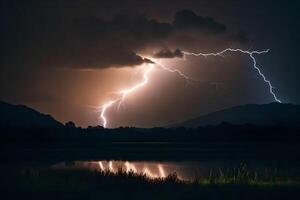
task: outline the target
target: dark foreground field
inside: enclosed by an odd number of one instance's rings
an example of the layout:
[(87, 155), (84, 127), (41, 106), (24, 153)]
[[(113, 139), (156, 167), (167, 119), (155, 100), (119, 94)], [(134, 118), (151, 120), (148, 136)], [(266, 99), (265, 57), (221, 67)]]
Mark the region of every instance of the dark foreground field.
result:
[(266, 178), (247, 175), (246, 171), (239, 173), (234, 176), (218, 175), (196, 179), (190, 182), (181, 181), (173, 174), (164, 179), (150, 179), (143, 175), (136, 175), (132, 172), (127, 173), (119, 171), (115, 174), (108, 172), (101, 172), (82, 170), (55, 170), (51, 169), (43, 170), (19, 170), (12, 168), (1, 172), (1, 199), (42, 199), (46, 200), (61, 199), (149, 199), (217, 199), (276, 199), (300, 199), (299, 195), (300, 187), (299, 180), (284, 180), (273, 177)]
[[(247, 125), (238, 126), (227, 124), (223, 124), (219, 126), (194, 129), (165, 129), (161, 128), (151, 129), (122, 128), (116, 129), (104, 129), (100, 127), (83, 129), (74, 127), (47, 128), (3, 128), (0, 150), (0, 167), (1, 199), (42, 199), (46, 200), (65, 199), (181, 199), (252, 199), (273, 199), (277, 200), (300, 199), (299, 162), (300, 155), (299, 146), (299, 129), (292, 129), (281, 127), (258, 127)], [(44, 163), (48, 166), (61, 162), (76, 161), (98, 161), (96, 160), (147, 161), (165, 161), (178, 162), (186, 160), (196, 161), (215, 160), (222, 163), (235, 162), (274, 163), (270, 166), (280, 166), (290, 175), (279, 177), (275, 174), (263, 174), (259, 176), (245, 171), (232, 174), (224, 174), (222, 170), (213, 175), (206, 173), (206, 177), (196, 177), (190, 182), (179, 181), (174, 174), (164, 179), (150, 179), (141, 174), (131, 174), (120, 173), (116, 174), (87, 170), (72, 170), (54, 169), (50, 167), (39, 167)], [(32, 162), (37, 163), (38, 167), (24, 166)]]

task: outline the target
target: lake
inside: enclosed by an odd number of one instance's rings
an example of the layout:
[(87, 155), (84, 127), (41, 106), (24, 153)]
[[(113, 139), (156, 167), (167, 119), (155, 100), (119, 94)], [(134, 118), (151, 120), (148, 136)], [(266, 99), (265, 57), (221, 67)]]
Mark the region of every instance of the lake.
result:
[(290, 163), (286, 161), (267, 161), (249, 160), (245, 161), (229, 160), (218, 160), (196, 161), (133, 161), (111, 160), (97, 160), (93, 161), (75, 161), (61, 162), (48, 166), (52, 169), (64, 169), (73, 170), (77, 169), (97, 171), (107, 171), (115, 173), (119, 170), (136, 173), (137, 174), (144, 174), (150, 178), (164, 178), (171, 174), (177, 173), (176, 174), (180, 180), (192, 180), (196, 178), (207, 177), (218, 174), (236, 174), (242, 171), (252, 174), (256, 174), (259, 176), (290, 177), (300, 177), (300, 166), (299, 162)]

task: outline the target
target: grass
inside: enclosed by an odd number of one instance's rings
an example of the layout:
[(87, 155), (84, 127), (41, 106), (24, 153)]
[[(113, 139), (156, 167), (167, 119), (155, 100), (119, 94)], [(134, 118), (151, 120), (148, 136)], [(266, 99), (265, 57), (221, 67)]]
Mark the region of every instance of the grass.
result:
[(232, 169), (226, 170), (219, 168), (216, 170), (210, 170), (209, 177), (196, 177), (189, 182), (199, 184), (205, 184), (234, 185), (238, 185), (269, 186), (281, 186), (294, 185), (292, 186), (300, 185), (300, 179), (297, 177), (286, 177), (278, 174), (276, 169), (272, 172), (264, 171), (266, 172), (260, 173), (256, 172), (252, 172), (247, 169), (246, 165), (241, 165), (241, 167)]
[(165, 178), (157, 178), (153, 179), (148, 177), (144, 174), (136, 174), (131, 171), (127, 173), (121, 169), (114, 173), (107, 171), (94, 171), (75, 169), (55, 169), (29, 170), (13, 170), (8, 173), (2, 171), (1, 176), (2, 197), (6, 197), (5, 199), (69, 199), (163, 199), (214, 199), (286, 199), (297, 199), (300, 187), (298, 179), (290, 179), (267, 174), (250, 173), (244, 166), (240, 168), (228, 171), (219, 169), (213, 171), (206, 177), (197, 177), (193, 180), (187, 181), (180, 180), (175, 173), (171, 174)]

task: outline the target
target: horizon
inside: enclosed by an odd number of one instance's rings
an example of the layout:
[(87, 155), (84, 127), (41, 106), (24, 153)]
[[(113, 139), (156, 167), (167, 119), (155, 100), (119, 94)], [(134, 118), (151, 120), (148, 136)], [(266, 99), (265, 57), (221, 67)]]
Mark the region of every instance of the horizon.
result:
[[(251, 106), (264, 107), (272, 105), (293, 106), (300, 106), (296, 104), (285, 103), (273, 102), (265, 104), (248, 104), (238, 105), (211, 112), (211, 113), (204, 114), (195, 118), (186, 119), (186, 120), (160, 126), (146, 127), (126, 126), (113, 127), (112, 129), (117, 129), (122, 127), (137, 128), (143, 129), (162, 128), (173, 128), (180, 127), (191, 128), (189, 127), (185, 127), (184, 124), (189, 122), (192, 121), (207, 117), (220, 113), (237, 109), (238, 108), (245, 108)], [(104, 128), (106, 128), (100, 125), (88, 125), (84, 127), (83, 127), (79, 125), (79, 126), (74, 122), (72, 120), (68, 120), (64, 122), (57, 120), (55, 117), (48, 113), (44, 113), (34, 109), (26, 105), (18, 104), (11, 104), (7, 102), (0, 100), (0, 103), (9, 105), (10, 106), (24, 107), (32, 110), (46, 116), (49, 116), (55, 120), (63, 125), (67, 125), (69, 123), (74, 123), (75, 126), (78, 127), (86, 128), (91, 127), (98, 127), (100, 126)], [(214, 125), (218, 125), (222, 123), (229, 123), (230, 125), (230, 122), (224, 121)], [(234, 124), (234, 123), (231, 125), (243, 125), (241, 124)], [(202, 125), (198, 127), (203, 127), (203, 125)], [(251, 124), (254, 125), (256, 124)]]

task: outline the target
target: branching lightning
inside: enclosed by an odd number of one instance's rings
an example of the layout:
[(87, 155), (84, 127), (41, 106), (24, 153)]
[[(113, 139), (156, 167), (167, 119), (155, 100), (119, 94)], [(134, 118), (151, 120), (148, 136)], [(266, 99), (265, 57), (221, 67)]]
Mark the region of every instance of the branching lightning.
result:
[(143, 80), (132, 87), (131, 88), (122, 90), (117, 93), (122, 97), (118, 100), (119, 102), (118, 108), (119, 108), (121, 104), (122, 104), (124, 100), (129, 94), (134, 92), (140, 88), (146, 85), (149, 81), (149, 76), (150, 72), (152, 72), (154, 68), (154, 66), (152, 63), (146, 70), (143, 75)]
[(198, 56), (208, 57), (211, 56), (223, 56), (225, 53), (230, 52), (238, 52), (240, 53), (249, 55), (253, 62), (253, 66), (257, 71), (259, 75), (263, 78), (264, 82), (268, 84), (270, 94), (271, 94), (276, 102), (281, 103), (281, 99), (280, 101), (274, 92), (274, 88), (271, 83), (261, 71), (257, 64), (256, 60), (254, 56), (256, 54), (264, 54), (269, 52), (269, 49), (262, 51), (248, 51), (240, 49), (236, 49), (228, 48), (216, 53), (193, 53), (185, 51), (181, 51), (185, 54), (183, 55)]
[(160, 63), (156, 62), (156, 64), (164, 70), (168, 72), (175, 73), (177, 74), (187, 81), (196, 81), (190, 77), (189, 77), (180, 71), (180, 70), (172, 68), (167, 67)]
[[(143, 74), (143, 79), (132, 87), (125, 89), (116, 92), (117, 96), (112, 100), (109, 101), (103, 105), (99, 108), (100, 112), (100, 119), (102, 122), (103, 127), (107, 128), (108, 120), (106, 114), (107, 110), (116, 104), (117, 104), (118, 110), (128, 95), (135, 92), (143, 87), (149, 83), (149, 77), (151, 73), (157, 67), (171, 73), (176, 73), (187, 81), (196, 81), (183, 73), (179, 70), (174, 68), (170, 68), (165, 66), (158, 61), (153, 59), (153, 63), (146, 63), (147, 67)], [(256, 54), (264, 54), (269, 52), (269, 50), (259, 51), (247, 51), (247, 50), (227, 48), (219, 52), (213, 53), (196, 53), (184, 51), (181, 52), (186, 56), (200, 56), (204, 57), (217, 56), (225, 56), (225, 54), (231, 52), (244, 54), (248, 55), (251, 59), (253, 63), (253, 68), (257, 71), (259, 75), (268, 86), (269, 88), (269, 92), (273, 97), (274, 101), (281, 103), (281, 102), (274, 92), (274, 88), (270, 81), (265, 76), (257, 65), (257, 62), (254, 56)]]
[(118, 97), (113, 100), (109, 101), (100, 107), (100, 116), (102, 123), (103, 127), (107, 128), (107, 123), (108, 123), (107, 119), (106, 114), (107, 109), (118, 103), (118, 110), (128, 95), (134, 92), (148, 84), (149, 80), (149, 76), (150, 74), (155, 68), (157, 66), (164, 70), (172, 73), (176, 73), (180, 76), (186, 80), (192, 80), (191, 78), (184, 74), (179, 70), (177, 69), (169, 68), (161, 64), (157, 61), (153, 63), (148, 63), (147, 69), (143, 72), (143, 77), (142, 81), (129, 88), (121, 90), (117, 92), (116, 91), (117, 96)]
[(106, 110), (109, 108), (119, 100), (117, 99), (118, 100), (110, 101), (102, 106), (101, 109), (101, 114), (100, 116), (103, 122), (103, 127), (106, 127), (107, 123), (106, 115), (104, 114), (106, 114)]
[(154, 67), (154, 65), (152, 64), (146, 64), (151, 66), (148, 66), (148, 67), (143, 74), (143, 80), (132, 87), (117, 92), (117, 98), (106, 103), (100, 107), (100, 119), (101, 117), (103, 127), (107, 127), (107, 123), (106, 111), (115, 104), (118, 103), (118, 109), (128, 95), (135, 91), (144, 86), (148, 83), (149, 79), (149, 74), (153, 71)]

